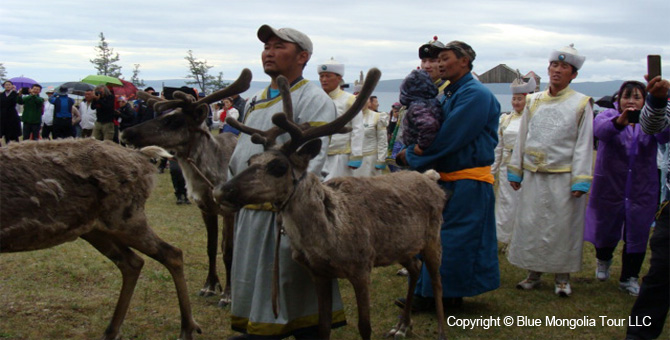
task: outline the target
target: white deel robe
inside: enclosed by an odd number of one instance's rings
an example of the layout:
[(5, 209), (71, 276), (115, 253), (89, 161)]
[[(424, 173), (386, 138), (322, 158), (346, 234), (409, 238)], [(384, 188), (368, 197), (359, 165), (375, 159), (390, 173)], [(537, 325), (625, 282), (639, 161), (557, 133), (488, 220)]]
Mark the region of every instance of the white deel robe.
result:
[[(351, 132), (344, 134), (335, 134), (331, 136), (328, 151), (328, 156), (322, 171), (326, 181), (332, 178), (346, 176), (353, 176), (353, 171), (348, 165), (350, 158), (352, 147), (352, 142), (359, 144), (363, 137), (362, 115), (359, 112), (346, 126), (352, 128)], [(342, 90), (339, 87), (329, 93), (329, 95), (335, 104), (338, 117), (348, 110), (355, 101), (356, 96)]]
[(588, 191), (592, 178), (593, 144), (593, 120), (592, 99), (567, 87), (555, 96), (550, 96), (548, 90), (528, 96), (511, 160), (508, 166), (508, 180), (521, 182), (523, 189), (521, 193), (507, 259), (516, 266), (537, 272), (566, 273), (581, 271), (584, 222), (587, 194), (575, 199), (570, 191)]
[(510, 241), (519, 198), (519, 191), (515, 191), (511, 186), (507, 178), (507, 165), (511, 158), (512, 153), (518, 134), (522, 116), (522, 112), (512, 111), (510, 114), (502, 115), (500, 119), (498, 135), (498, 144), (495, 150), (495, 160), (492, 166), (492, 173), (496, 179), (495, 186), (495, 212), (497, 240), (502, 243), (508, 244)]
[(363, 139), (352, 141), (352, 152), (351, 159), (355, 161), (360, 161), (360, 166), (353, 171), (354, 177), (368, 177), (382, 174), (382, 170), (386, 167), (386, 159), (388, 146), (386, 126), (388, 126), (389, 116), (387, 112), (378, 112), (367, 109), (362, 110)]
[[(273, 314), (271, 300), (274, 251), (278, 228), (276, 224), (276, 214), (268, 204), (246, 207), (237, 212), (234, 236), (234, 250), (232, 272), (232, 289), (231, 326), (234, 330), (255, 335), (271, 336), (278, 338), (287, 336), (300, 329), (318, 325), (318, 309), (315, 289), (310, 274), (304, 267), (293, 260), (288, 237), (284, 235), (281, 239), (279, 254), (279, 315), (276, 319)], [(291, 86), (291, 97), (293, 105), (295, 122), (299, 124), (308, 122), (312, 125), (321, 125), (335, 119), (336, 111), (334, 103), (318, 85), (303, 79)], [(274, 126), (271, 120), (272, 115), (283, 110), (281, 96), (268, 100), (268, 88), (252, 96), (247, 102), (245, 120), (246, 125), (255, 129), (266, 130)], [(229, 165), (230, 175), (234, 176), (247, 168), (247, 160), (253, 155), (263, 152), (263, 146), (252, 143), (249, 135), (241, 133)], [(345, 319), (337, 281), (333, 279), (333, 326), (342, 325)], [(322, 152), (309, 162), (308, 171), (319, 175), (325, 162), (328, 143), (328, 137), (322, 137)], [(285, 142), (290, 138), (288, 134), (283, 134), (276, 139), (278, 144)]]

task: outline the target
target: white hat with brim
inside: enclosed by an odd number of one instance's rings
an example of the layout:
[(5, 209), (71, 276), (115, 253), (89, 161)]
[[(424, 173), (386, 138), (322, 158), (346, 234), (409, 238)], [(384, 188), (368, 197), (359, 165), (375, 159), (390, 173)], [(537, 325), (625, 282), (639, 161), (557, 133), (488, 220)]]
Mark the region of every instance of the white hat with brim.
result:
[(308, 36), (301, 32), (292, 28), (285, 28), (275, 29), (268, 25), (262, 25), (258, 30), (257, 35), (260, 41), (266, 43), (271, 37), (275, 36), (285, 41), (297, 44), (299, 46), (304, 50), (308, 52), (309, 56), (311, 57), (313, 50), (313, 46), (311, 40)]
[(344, 65), (338, 62), (331, 57), (332, 58), (328, 61), (322, 64), (317, 66), (317, 71), (319, 74), (324, 72), (328, 72), (338, 74), (336, 75), (344, 76)]
[(569, 46), (566, 46), (558, 50), (554, 50), (549, 57), (549, 62), (558, 61), (565, 62), (573, 66), (578, 70), (581, 68), (585, 60), (584, 56), (579, 55), (578, 51), (574, 48), (574, 44), (570, 44)]
[(534, 77), (531, 77), (528, 82), (524, 82), (524, 81), (520, 79), (516, 79), (511, 83), (510, 88), (511, 89), (513, 94), (517, 94), (530, 93), (534, 92), (536, 88), (536, 81)]

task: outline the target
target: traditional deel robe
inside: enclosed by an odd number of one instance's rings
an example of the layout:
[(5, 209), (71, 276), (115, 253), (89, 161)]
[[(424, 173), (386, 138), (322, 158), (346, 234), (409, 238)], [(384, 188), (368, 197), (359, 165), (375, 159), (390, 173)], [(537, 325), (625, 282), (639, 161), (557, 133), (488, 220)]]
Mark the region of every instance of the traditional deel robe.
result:
[[(287, 336), (300, 329), (318, 325), (318, 310), (316, 293), (310, 274), (304, 267), (293, 260), (291, 254), (290, 241), (286, 235), (282, 237), (279, 252), (279, 286), (279, 317), (275, 319), (271, 306), (271, 295), (272, 271), (277, 229), (276, 214), (268, 204), (255, 206), (248, 206), (237, 212), (234, 239), (235, 244), (232, 271), (232, 289), (231, 326), (234, 330), (250, 334), (278, 337)], [(294, 111), (294, 121), (299, 124), (307, 122), (313, 125), (319, 125), (334, 120), (336, 116), (336, 110), (333, 102), (320, 87), (304, 79), (300, 79), (291, 86), (291, 95)], [(247, 103), (244, 124), (255, 129), (266, 130), (274, 126), (271, 120), (272, 115), (283, 111), (282, 97), (268, 98), (269, 88), (256, 93)], [(229, 165), (231, 177), (246, 169), (248, 159), (255, 154), (263, 152), (263, 146), (252, 143), (249, 135), (241, 134)], [(333, 280), (333, 327), (345, 325), (345, 316), (336, 280)], [(328, 138), (322, 137), (322, 152), (310, 161), (308, 171), (319, 175), (326, 158)], [(285, 142), (290, 138), (288, 134), (283, 134), (276, 139), (278, 144)]]
[[(443, 210), (443, 223), (441, 227), (442, 259), (440, 270), (444, 297), (461, 297), (477, 295), (498, 288), (500, 284), (494, 211), (493, 177), (490, 172), (490, 167), (494, 160), (494, 150), (497, 144), (497, 133), (500, 114), (500, 104), (490, 91), (469, 73), (445, 89), (445, 95), (442, 105), (444, 121), (439, 132), (430, 147), (420, 156), (413, 153), (414, 145), (409, 145), (406, 150), (407, 160), (411, 168), (421, 171), (436, 169), (444, 179), (438, 183), (447, 193), (449, 198)], [(423, 296), (433, 296), (429, 275), (424, 265), (414, 293)], [(447, 178), (454, 174), (467, 172), (473, 169), (479, 174), (486, 172), (485, 178), (476, 179), (466, 178), (459, 179)]]
[(387, 148), (388, 144), (386, 130), (389, 118), (388, 113), (384, 112), (376, 112), (365, 108), (362, 112), (361, 124), (363, 125), (362, 132), (363, 137), (352, 141), (352, 153), (350, 158), (349, 165), (355, 168), (353, 175), (357, 177), (367, 177), (380, 175), (386, 167), (385, 161), (387, 153)]
[(522, 183), (523, 190), (520, 194), (520, 198), (507, 259), (517, 267), (538, 272), (561, 273), (577, 272), (581, 269), (581, 265), (586, 195), (576, 198), (572, 196), (571, 191), (588, 192), (592, 179), (593, 137), (593, 120), (592, 99), (567, 87), (554, 96), (550, 96), (548, 90), (528, 96), (512, 157), (508, 166), (508, 180)]
[(650, 227), (654, 219), (658, 204), (659, 185), (656, 160), (658, 143), (666, 143), (670, 138), (670, 130), (667, 128), (655, 135), (646, 135), (638, 124), (630, 125), (621, 128), (617, 127), (614, 122), (620, 114), (617, 109), (609, 109), (598, 114), (594, 120), (594, 135), (599, 141), (592, 188), (587, 208), (584, 238), (598, 247), (615, 247), (620, 239), (625, 239), (627, 253), (642, 253), (646, 251)]
[[(353, 176), (353, 171), (348, 165), (349, 160), (352, 148), (352, 140), (354, 144), (360, 144), (363, 137), (363, 133), (362, 114), (357, 114), (347, 125), (353, 131), (343, 134), (335, 134), (331, 136), (328, 151), (328, 155), (323, 170), (326, 180), (337, 177), (348, 176)], [(351, 107), (356, 98), (353, 94), (348, 93), (342, 90), (339, 87), (329, 93), (329, 95), (335, 104), (338, 117)]]
[(499, 142), (495, 150), (495, 160), (492, 168), (492, 172), (496, 179), (495, 188), (495, 213), (497, 238), (499, 242), (508, 244), (510, 240), (519, 198), (519, 191), (514, 190), (507, 179), (507, 164), (509, 163), (518, 134), (522, 115), (521, 112), (512, 111), (510, 114), (502, 115), (500, 119), (500, 125), (498, 133)]

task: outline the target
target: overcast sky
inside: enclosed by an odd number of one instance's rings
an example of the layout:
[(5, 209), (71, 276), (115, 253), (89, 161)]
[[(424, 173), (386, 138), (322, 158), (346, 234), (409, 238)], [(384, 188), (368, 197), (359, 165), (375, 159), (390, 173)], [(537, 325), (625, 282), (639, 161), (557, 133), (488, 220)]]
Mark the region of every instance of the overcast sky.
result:
[(305, 71), (305, 78), (317, 80), (316, 66), (332, 57), (346, 65), (345, 81), (352, 82), (361, 70), (377, 67), (383, 72), (382, 80), (402, 78), (419, 65), (418, 47), (436, 35), (443, 43), (459, 39), (470, 44), (477, 54), (473, 70), (480, 74), (501, 63), (525, 73), (532, 70), (545, 79), (549, 52), (572, 43), (586, 61), (576, 81), (641, 80), (646, 71), (646, 54), (662, 54), (664, 74), (670, 75), (670, 0), (617, 0), (601, 1), (579, 0), (547, 1), (540, 0), (400, 1), (343, 0), (326, 2), (310, 0), (265, 2), (252, 0), (238, 1), (107, 1), (33, 0), (29, 1), (4, 1), (0, 9), (0, 62), (4, 65), (8, 77), (25, 76), (41, 82), (73, 81), (97, 72), (89, 60), (97, 57), (94, 48), (99, 42), (99, 33), (103, 32), (110, 47), (119, 54), (124, 78), (131, 79), (133, 64), (140, 64), (140, 78), (147, 80), (183, 78), (189, 73), (185, 57), (190, 49), (196, 58), (212, 66), (211, 75), (223, 72), (225, 80), (235, 79), (243, 67), (251, 68), (256, 81), (268, 81), (260, 62), (262, 46), (255, 33), (262, 24), (295, 28), (310, 36), (314, 45), (314, 53)]

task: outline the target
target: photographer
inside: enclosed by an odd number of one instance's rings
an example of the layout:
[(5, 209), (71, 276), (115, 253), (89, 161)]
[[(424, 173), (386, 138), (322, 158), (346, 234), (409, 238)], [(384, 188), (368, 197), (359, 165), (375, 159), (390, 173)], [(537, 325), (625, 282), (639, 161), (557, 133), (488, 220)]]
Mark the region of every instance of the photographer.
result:
[(108, 88), (102, 85), (100, 85), (95, 88), (94, 99), (94, 104), (91, 106), (96, 109), (96, 122), (93, 129), (93, 137), (98, 140), (113, 140), (115, 129), (113, 119), (114, 121), (114, 97), (111, 93)]
[[(628, 318), (641, 320), (646, 317), (650, 322), (643, 325), (628, 325), (626, 340), (653, 339), (657, 338), (662, 332), (670, 306), (670, 232), (669, 228), (670, 218), (668, 213), (669, 207), (668, 200), (661, 204), (661, 210), (657, 215), (655, 230), (649, 242), (651, 250), (650, 268), (642, 283), (639, 294)], [(648, 134), (657, 133), (670, 126), (670, 106), (668, 100), (668, 93), (670, 89), (670, 82), (657, 76), (649, 80), (647, 87), (648, 95), (640, 117), (640, 124), (644, 132)], [(670, 188), (670, 178), (665, 177), (661, 182)]]
[(638, 276), (645, 256), (649, 234), (649, 227), (652, 223), (657, 209), (659, 186), (656, 159), (658, 143), (667, 143), (670, 139), (670, 132), (668, 128), (654, 135), (645, 134), (637, 123), (640, 112), (644, 105), (646, 93), (645, 85), (636, 81), (628, 81), (623, 83), (615, 98), (614, 108), (603, 111), (594, 120), (594, 136), (599, 139), (599, 143), (590, 198), (587, 209), (584, 234), (585, 240), (595, 244), (597, 261), (596, 278), (601, 281), (608, 280), (614, 250), (621, 238), (625, 242), (622, 254), (622, 267), (618, 285), (622, 291), (634, 296), (639, 294)]

